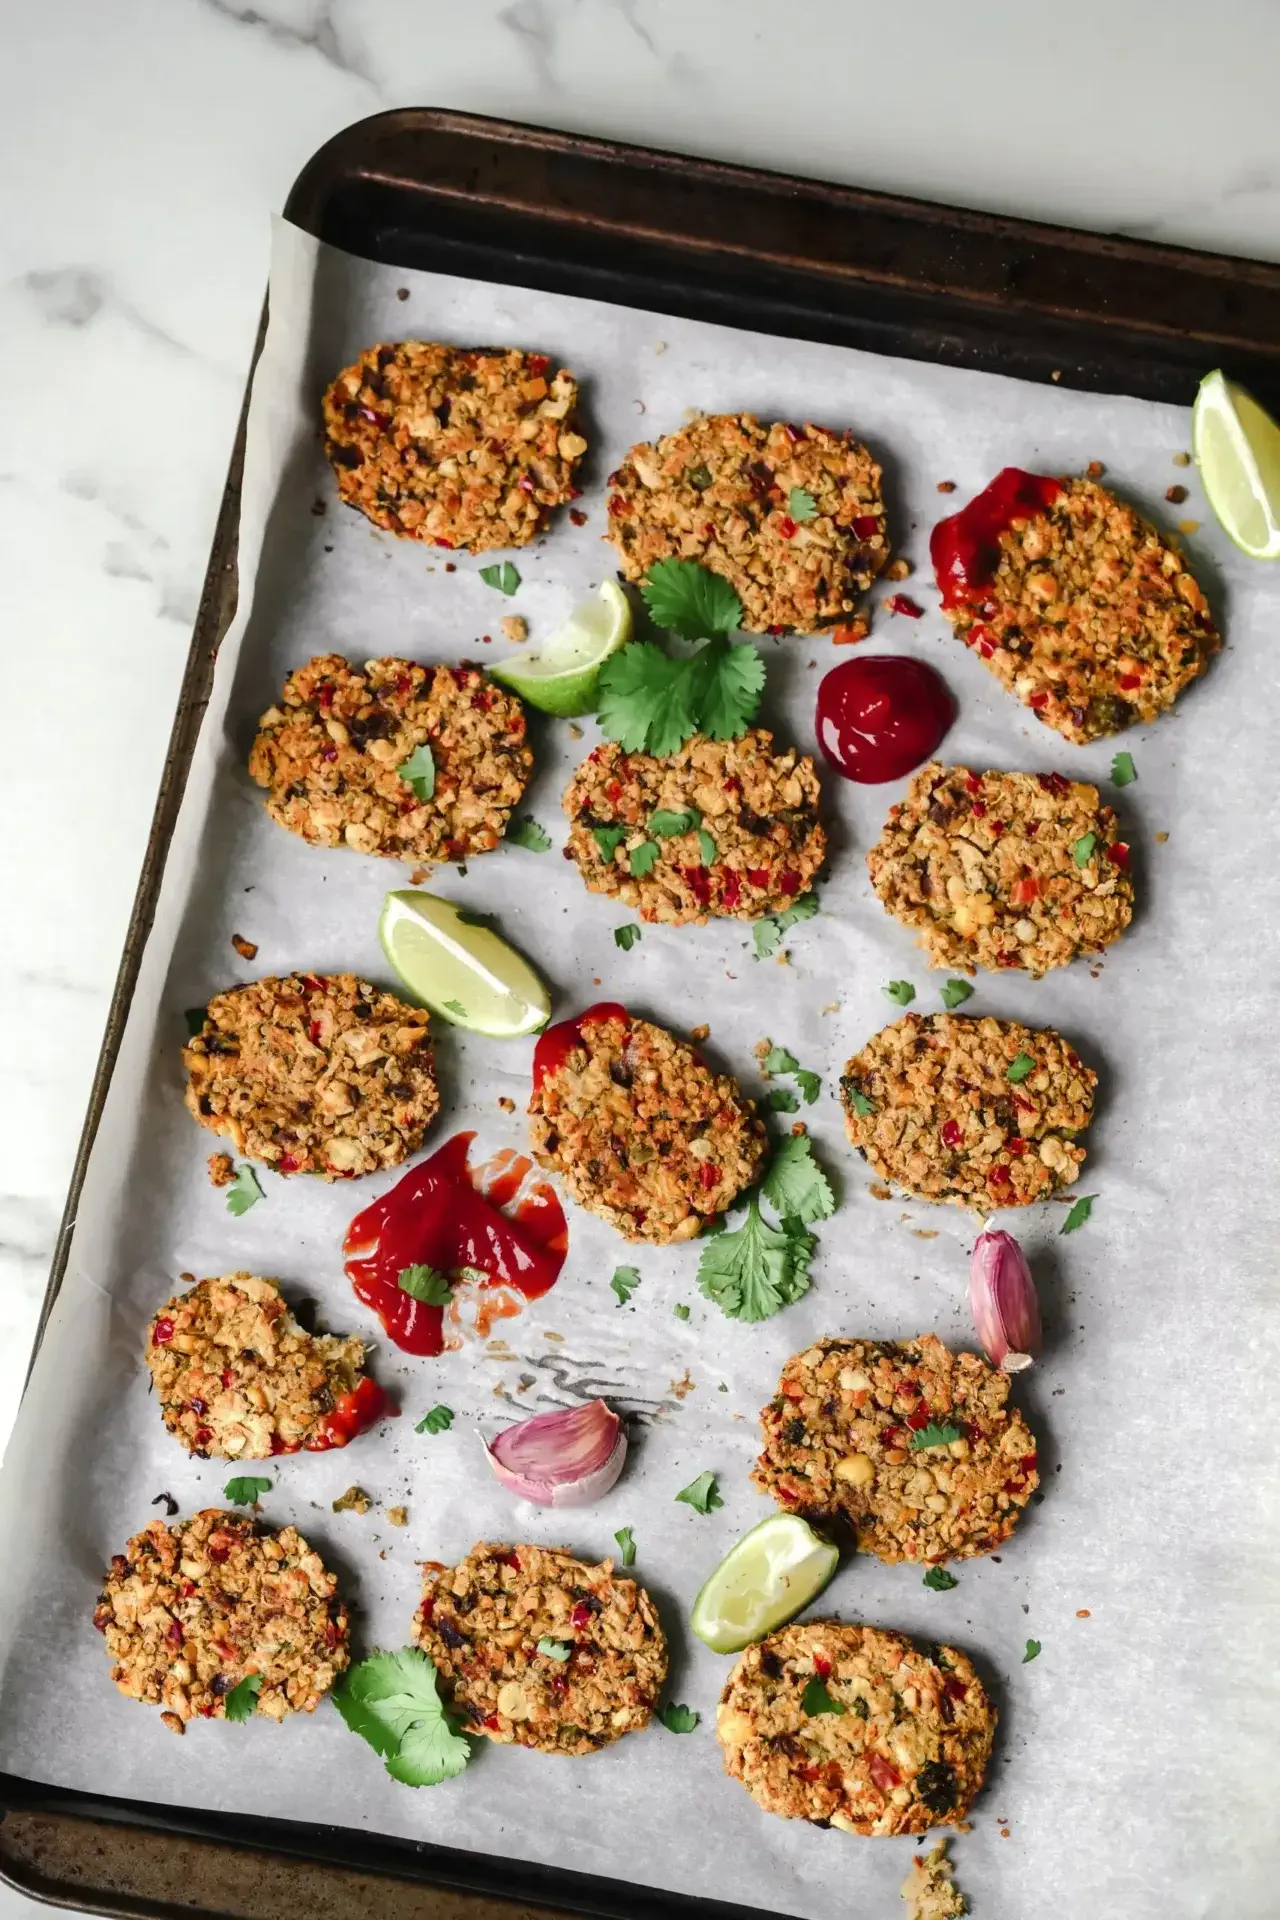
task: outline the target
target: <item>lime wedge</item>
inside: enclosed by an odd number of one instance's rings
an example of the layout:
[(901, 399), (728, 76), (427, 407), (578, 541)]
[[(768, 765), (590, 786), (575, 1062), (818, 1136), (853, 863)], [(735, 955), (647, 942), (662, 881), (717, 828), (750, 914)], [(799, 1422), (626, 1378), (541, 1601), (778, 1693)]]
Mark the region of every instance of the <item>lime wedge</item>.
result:
[(777, 1513), (761, 1522), (733, 1546), (697, 1594), (691, 1616), (692, 1630), (716, 1653), (736, 1653), (794, 1617), (824, 1588), (836, 1570), (839, 1550), (796, 1514)]
[(1249, 393), (1216, 369), (1201, 382), (1193, 410), (1192, 435), (1193, 451), (1210, 506), (1233, 542), (1252, 558), (1280, 559), (1280, 426)]
[(491, 675), (537, 709), (559, 717), (579, 716), (595, 710), (597, 681), (602, 663), (632, 637), (632, 610), (624, 591), (612, 580), (603, 581), (597, 594), (581, 601), (539, 652), (523, 654), (517, 659), (488, 669)]
[(548, 990), (526, 960), (489, 926), (467, 921), (464, 910), (430, 892), (407, 890), (387, 893), (377, 928), (382, 949), (398, 977), (413, 995), (450, 1023), (495, 1038), (514, 1038), (541, 1030), (550, 1015)]

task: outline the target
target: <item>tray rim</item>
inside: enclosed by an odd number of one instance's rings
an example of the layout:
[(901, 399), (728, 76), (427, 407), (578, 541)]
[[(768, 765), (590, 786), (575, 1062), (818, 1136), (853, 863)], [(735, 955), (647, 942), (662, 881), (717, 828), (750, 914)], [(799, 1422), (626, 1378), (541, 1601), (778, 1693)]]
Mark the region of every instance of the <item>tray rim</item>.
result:
[[(406, 184), (404, 178), (369, 165), (367, 155), (378, 134), (462, 139), (648, 173), (669, 182), (738, 189), (898, 220), (933, 235), (962, 233), (1004, 245), (1056, 249), (1097, 263), (1122, 262), (1186, 273), (1194, 280), (1248, 285), (1270, 297), (1280, 295), (1280, 264), (994, 214), (859, 187), (450, 109), (401, 107), (366, 117), (334, 133), (305, 161), (285, 201), (284, 216), (321, 238), (324, 208), (342, 177), (383, 188)], [(81, 1188), (118, 1052), (221, 639), (235, 612), (239, 501), (249, 400), (268, 321), (264, 299), (149, 832), (32, 1347), (33, 1366), (65, 1273)], [(3, 1852), (3, 1825), (7, 1813), (38, 1812), (75, 1819), (98, 1818), (125, 1831), (162, 1832), (269, 1855), (282, 1863), (303, 1858), (375, 1874), (393, 1889), (397, 1881), (465, 1889), (452, 1861), (493, 1862), (496, 1856), (440, 1848), (346, 1828), (306, 1827), (268, 1817), (249, 1820), (199, 1809), (151, 1808), (112, 1796), (83, 1794), (0, 1772), (0, 1882), (42, 1904), (139, 1920), (174, 1920), (202, 1909), (81, 1887), (52, 1887), (16, 1869)], [(503, 1901), (571, 1899), (565, 1913), (723, 1920), (769, 1920), (760, 1910), (586, 1878), (563, 1869), (516, 1861), (513, 1885), (472, 1889)], [(935, 284), (865, 268), (840, 271), (845, 285), (908, 287), (926, 299), (943, 294)], [(772, 256), (734, 241), (705, 245), (669, 227), (660, 236), (668, 243), (759, 265)], [(434, 184), (438, 197), (528, 215), (530, 203)], [(406, 1861), (386, 1866), (338, 1855), (375, 1844)], [(1249, 339), (1245, 345), (1274, 356), (1280, 378), (1280, 333), (1270, 340)], [(622, 1904), (598, 1904), (609, 1888), (622, 1895)], [(991, 296), (965, 292), (974, 305), (991, 306)], [(547, 218), (571, 225), (561, 210)], [(1066, 312), (1067, 323), (1088, 316)], [(215, 1829), (240, 1825), (239, 1834)]]

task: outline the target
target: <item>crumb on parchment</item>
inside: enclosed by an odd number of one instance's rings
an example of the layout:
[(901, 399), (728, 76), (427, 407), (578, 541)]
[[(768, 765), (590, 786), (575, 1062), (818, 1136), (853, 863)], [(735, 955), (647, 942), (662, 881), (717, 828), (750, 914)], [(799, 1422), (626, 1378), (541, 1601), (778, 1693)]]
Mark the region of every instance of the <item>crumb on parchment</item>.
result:
[(900, 1894), (908, 1909), (908, 1920), (957, 1920), (969, 1911), (968, 1902), (954, 1882), (952, 1865), (947, 1858), (947, 1840), (941, 1840), (927, 1854), (914, 1856), (911, 1870), (900, 1888)]
[(528, 636), (528, 622), (520, 616), (511, 615), (503, 617), (500, 624), (505, 638), (514, 644), (524, 643)]
[(216, 1189), (228, 1186), (235, 1179), (234, 1162), (230, 1155), (223, 1153), (214, 1153), (208, 1157), (208, 1170), (210, 1182)]
[(340, 1496), (332, 1502), (332, 1509), (335, 1513), (350, 1511), (362, 1516), (368, 1513), (374, 1503), (372, 1497), (363, 1489), (357, 1485), (352, 1485)]
[(252, 961), (258, 953), (258, 946), (241, 935), (237, 933), (232, 935), (230, 944), (239, 956), (247, 961)]
[(389, 1507), (386, 1511), (386, 1516), (388, 1523), (398, 1528), (404, 1527), (408, 1520), (408, 1511), (406, 1506), (402, 1505)]

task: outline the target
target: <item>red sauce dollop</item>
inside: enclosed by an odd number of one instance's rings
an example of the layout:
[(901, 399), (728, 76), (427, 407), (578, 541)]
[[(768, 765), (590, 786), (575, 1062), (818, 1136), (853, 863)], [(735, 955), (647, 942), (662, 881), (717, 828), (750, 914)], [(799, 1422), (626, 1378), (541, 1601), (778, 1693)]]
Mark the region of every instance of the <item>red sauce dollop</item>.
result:
[(944, 608), (962, 607), (992, 581), (999, 562), (999, 536), (1018, 519), (1027, 518), (1050, 507), (1063, 491), (1059, 480), (1007, 466), (962, 510), (936, 524), (931, 537), (930, 553)]
[(577, 1017), (546, 1028), (536, 1042), (533, 1061), (533, 1088), (535, 1095), (548, 1076), (561, 1068), (572, 1053), (583, 1045), (582, 1028), (589, 1024), (618, 1019), (629, 1024), (631, 1017), (627, 1009), (618, 1003), (601, 1002), (590, 1007)]
[(305, 1450), (321, 1451), (344, 1446), (358, 1435), (378, 1422), (390, 1410), (387, 1396), (381, 1385), (366, 1376), (351, 1391), (339, 1397), (326, 1419), (305, 1441)]
[(878, 655), (849, 660), (828, 672), (818, 689), (816, 722), (818, 742), (828, 762), (846, 777), (859, 783), (876, 784), (899, 778), (930, 758), (955, 719), (955, 703), (943, 680), (930, 666), (914, 658)]
[(513, 1202), (532, 1166), (525, 1156), (500, 1155), (482, 1193), (467, 1159), (474, 1133), (458, 1133), (352, 1221), (345, 1238), (346, 1268), (358, 1298), (375, 1310), (392, 1342), (411, 1354), (436, 1355), (444, 1350), (444, 1308), (418, 1301), (398, 1286), (398, 1274), (409, 1265), (425, 1264), (444, 1274), (466, 1266), (484, 1274), (484, 1287), (513, 1289), (529, 1301), (546, 1293), (558, 1278), (567, 1250), (567, 1230), (563, 1209), (549, 1186), (540, 1183), (508, 1213), (499, 1210)]

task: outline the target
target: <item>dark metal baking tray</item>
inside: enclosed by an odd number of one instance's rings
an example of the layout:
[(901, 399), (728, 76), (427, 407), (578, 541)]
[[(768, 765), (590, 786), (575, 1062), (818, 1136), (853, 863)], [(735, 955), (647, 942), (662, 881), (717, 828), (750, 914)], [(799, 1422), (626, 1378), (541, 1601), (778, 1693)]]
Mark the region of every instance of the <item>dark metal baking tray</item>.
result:
[[(324, 241), (375, 261), (569, 293), (776, 334), (865, 348), (1076, 387), (1188, 403), (1204, 370), (1219, 365), (1280, 411), (1280, 267), (1030, 223), (430, 108), (403, 109), (361, 121), (329, 141), (305, 166), (286, 202), (286, 216)], [(656, 1920), (753, 1920), (747, 1910), (521, 1862), (343, 1829), (134, 1803), (60, 1790), (0, 1774), (0, 1878), (37, 1899), (136, 1920), (234, 1914), (248, 1920), (365, 1920), (385, 1912), (407, 1920), (542, 1920), (553, 1911)], [(122, 1034), (221, 637), (234, 613), (236, 537), (244, 438), (242, 411), (148, 845), (46, 1294), (45, 1317), (63, 1276), (81, 1183)]]

